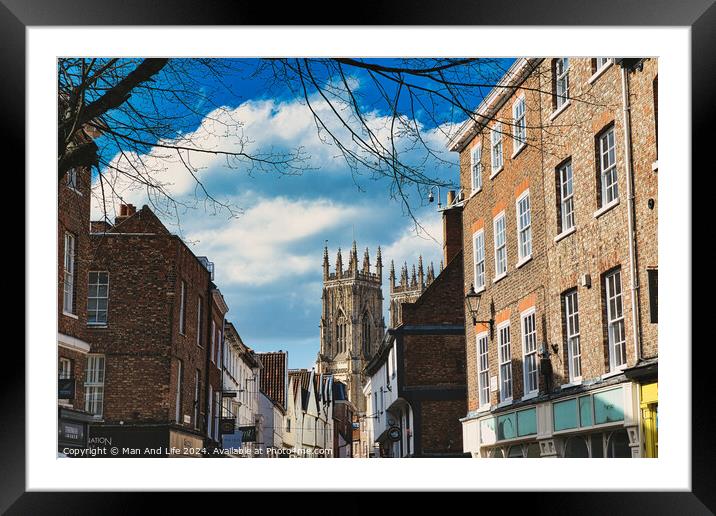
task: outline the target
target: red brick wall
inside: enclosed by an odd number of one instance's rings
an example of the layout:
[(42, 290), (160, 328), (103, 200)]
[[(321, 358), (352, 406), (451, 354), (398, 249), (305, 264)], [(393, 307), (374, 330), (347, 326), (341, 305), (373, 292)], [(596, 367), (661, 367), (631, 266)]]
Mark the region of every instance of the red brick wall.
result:
[(431, 455), (462, 454), (462, 431), (459, 419), (464, 417), (466, 409), (466, 399), (457, 399), (455, 400), (421, 401), (422, 431), (421, 443), (422, 447), (422, 455), (427, 456)]
[[(58, 271), (57, 298), (58, 308), (58, 332), (86, 342), (87, 302), (87, 292), (89, 244), (90, 194), (90, 172), (80, 168), (77, 173), (78, 183), (76, 190), (69, 187), (64, 179), (58, 183), (58, 259), (57, 263)], [(74, 315), (63, 314), (65, 232), (71, 232), (75, 238)], [(73, 361), (73, 375), (75, 379), (75, 399), (71, 402), (74, 408), (82, 410), (84, 406), (84, 394), (83, 383), (85, 378), (86, 357), (84, 353), (58, 346), (58, 366), (60, 358), (67, 358)]]
[(462, 290), (463, 279), (462, 256), (459, 252), (455, 257), (426, 289), (416, 302), (402, 304), (402, 321), (405, 325), (428, 324), (464, 324), (464, 294)]
[[(108, 325), (104, 328), (89, 328), (94, 352), (107, 355), (105, 386), (106, 392), (104, 417), (107, 422), (153, 421), (158, 422), (174, 421), (177, 379), (178, 360), (182, 360), (183, 370), (180, 420), (184, 414), (193, 416), (195, 370), (201, 373), (200, 413), (205, 415), (206, 364), (209, 274), (178, 237), (167, 235), (118, 235), (110, 233), (92, 236), (93, 252), (93, 270), (109, 271), (110, 277)], [(179, 334), (180, 291), (182, 279), (186, 283), (185, 333)], [(203, 300), (201, 346), (197, 345), (197, 315), (199, 299)]]
[[(80, 169), (77, 174), (78, 178), (78, 187), (77, 192), (68, 186), (63, 179), (58, 185), (58, 288), (57, 293), (58, 307), (58, 332), (83, 340), (85, 339), (84, 331), (86, 326), (86, 318), (89, 245), (90, 193), (90, 175), (88, 170)], [(71, 232), (75, 237), (75, 271), (74, 280), (75, 290), (74, 317), (63, 314), (65, 232)]]
[[(570, 105), (557, 115), (553, 113), (551, 70), (553, 61), (546, 58), (524, 83), (527, 105), (528, 147), (512, 158), (512, 138), (503, 139), (505, 168), (490, 180), (489, 130), (482, 131), (460, 152), (461, 182), (466, 191), (470, 190), (470, 149), (481, 141), (483, 148), (483, 188), (466, 202), (463, 214), (464, 239), (465, 291), (474, 280), (472, 233), (482, 223), (485, 231), (486, 285), (478, 320), (501, 315), (510, 319), (513, 367), (513, 398), (522, 396), (522, 355), (519, 301), (533, 295), (536, 308), (538, 344), (557, 345), (557, 352), (551, 355), (555, 387), (568, 381), (568, 376), (561, 296), (564, 291), (576, 287), (579, 295), (583, 379), (597, 378), (608, 371), (602, 274), (616, 267), (621, 267), (628, 365), (636, 361), (632, 329), (627, 228), (627, 189), (620, 67), (613, 65), (597, 78), (593, 77), (591, 59), (570, 59)], [(648, 207), (648, 199), (657, 199), (657, 174), (651, 170), (656, 157), (653, 84), (657, 73), (657, 60), (647, 58), (642, 71), (630, 73), (636, 212), (642, 346), (646, 356), (657, 356), (657, 325), (649, 323), (647, 269), (657, 266), (657, 206), (653, 210)], [(608, 124), (614, 124), (620, 205), (598, 216), (599, 196), (595, 138)], [(567, 157), (572, 159), (576, 231), (558, 241), (558, 208), (556, 169)], [(531, 202), (533, 260), (517, 269), (516, 196), (527, 181)], [(508, 276), (494, 284), (493, 213), (504, 207), (506, 212), (508, 261)], [(467, 326), (468, 410), (478, 408), (476, 330)], [(489, 345), (490, 376), (498, 376), (497, 337), (496, 331)], [(496, 119), (510, 120), (514, 94), (497, 113)], [(585, 273), (591, 276), (591, 288), (579, 286), (579, 277)], [(496, 403), (496, 393), (491, 393), (491, 402)]]

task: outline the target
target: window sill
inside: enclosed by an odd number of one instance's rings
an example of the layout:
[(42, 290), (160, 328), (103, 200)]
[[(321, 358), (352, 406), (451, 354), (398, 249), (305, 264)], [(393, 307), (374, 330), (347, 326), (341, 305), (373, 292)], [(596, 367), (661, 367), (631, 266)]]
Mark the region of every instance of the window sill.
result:
[(526, 147), (526, 143), (522, 143), (516, 150), (514, 150), (511, 156), (511, 159), (515, 159)]
[(512, 405), (513, 401), (512, 397), (507, 399), (497, 404), (496, 408), (500, 408)]
[(493, 284), (495, 284), (506, 277), (507, 276), (507, 272), (505, 272), (500, 275), (495, 277), (493, 280)]
[(561, 385), (560, 389), (566, 389), (574, 387), (579, 386), (583, 383), (581, 379), (578, 380), (574, 380), (566, 384)]
[(516, 268), (520, 268), (521, 267), (532, 260), (532, 255), (530, 255), (526, 257), (517, 262), (515, 266)]
[(479, 407), (476, 412), (479, 414), (480, 413), (485, 413), (490, 411), (492, 405), (488, 404)]
[(492, 172), (489, 178), (491, 180), (495, 178), (504, 168), (504, 164), (497, 169), (497, 170)]
[(587, 81), (588, 84), (592, 84), (601, 76), (612, 66), (614, 60), (610, 60), (606, 65), (604, 65), (591, 76)]
[(562, 240), (568, 236), (576, 232), (576, 226), (572, 226), (570, 229), (566, 230), (559, 234), (554, 238), (554, 242), (556, 243)]
[(475, 288), (475, 293), (478, 294), (484, 292), (486, 290), (486, 286), (484, 285), (482, 285), (482, 286), (476, 289)]
[(602, 375), (601, 378), (602, 380), (617, 376), (623, 374), (623, 369), (627, 368), (624, 365), (623, 368), (612, 371)]
[(109, 326), (106, 324), (98, 324), (88, 323), (87, 326), (90, 329), (105, 329)]
[(536, 392), (529, 393), (525, 395), (521, 398), (521, 401), (526, 401), (535, 398), (539, 395), (539, 392), (538, 391), (534, 391)]
[(571, 105), (571, 99), (568, 99), (565, 103), (554, 111), (549, 117), (549, 121), (551, 122), (553, 121), (563, 112)]
[(71, 318), (77, 320), (79, 319), (78, 315), (68, 312), (67, 312), (63, 310), (63, 315)]
[(595, 219), (598, 218), (604, 214), (611, 210), (615, 207), (619, 205), (620, 201), (618, 197), (617, 198), (608, 204), (595, 211), (593, 215)]
[(79, 190), (73, 187), (68, 185), (67, 188), (77, 194), (81, 196), (83, 196), (83, 193)]
[(479, 188), (474, 190), (472, 190), (470, 195), (468, 199), (468, 200), (473, 198), (474, 196), (482, 191), (482, 187)]

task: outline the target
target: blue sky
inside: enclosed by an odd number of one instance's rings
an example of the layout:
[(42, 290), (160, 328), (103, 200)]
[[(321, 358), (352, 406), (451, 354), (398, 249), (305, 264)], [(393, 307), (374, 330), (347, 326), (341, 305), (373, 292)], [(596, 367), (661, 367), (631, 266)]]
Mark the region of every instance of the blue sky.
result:
[[(214, 148), (229, 148), (247, 136), (251, 141), (248, 149), (289, 149), (301, 145), (309, 156), (311, 169), (294, 176), (227, 168), (224, 159), (213, 155), (193, 156), (193, 164), (201, 167), (199, 178), (213, 196), (240, 208), (240, 215), (232, 219), (227, 211), (215, 211), (196, 190), (196, 184), (179, 162), (149, 148), (141, 160), (161, 162), (156, 175), (174, 196), (190, 205), (173, 216), (159, 215), (168, 227), (183, 237), (196, 255), (205, 255), (215, 263), (215, 279), (230, 308), (227, 318), (235, 325), (247, 345), (258, 351), (288, 350), (290, 368), (312, 367), (319, 348), (323, 245), (327, 239), (332, 269), (338, 247), (344, 251), (344, 265), (354, 237), (359, 248), (359, 260), (367, 246), (374, 266), (377, 246), (382, 246), (384, 269), (383, 279), (384, 311), (387, 322), (388, 276), (391, 259), (398, 269), (403, 262), (416, 263), (421, 253), (425, 263), (435, 262), (436, 272), (441, 258), (441, 220), (435, 206), (411, 192), (410, 204), (425, 230), (419, 232), (399, 201), (390, 197), (388, 179), (375, 179), (369, 174), (353, 175), (334, 147), (320, 141), (309, 110), (281, 87), (267, 90), (263, 80), (232, 77), (232, 95), (225, 91), (211, 100), (225, 108), (218, 112), (207, 105), (203, 120), (198, 116), (191, 136)], [(457, 154), (445, 151), (441, 157), (448, 164), (433, 160), (427, 166), (442, 181), (458, 182)], [(138, 206), (151, 203), (145, 190), (128, 184), (118, 185), (124, 199)], [(433, 147), (444, 149), (445, 137), (427, 118), (418, 121)], [(218, 129), (223, 116), (242, 121), (241, 134)], [(376, 94), (360, 74), (354, 77), (367, 99)], [(384, 115), (378, 110), (371, 114), (377, 124)], [(113, 153), (117, 150), (106, 146), (104, 153)], [(410, 159), (424, 159), (417, 151)], [(95, 200), (94, 216), (101, 212)], [(116, 208), (119, 201), (115, 200), (108, 212)]]

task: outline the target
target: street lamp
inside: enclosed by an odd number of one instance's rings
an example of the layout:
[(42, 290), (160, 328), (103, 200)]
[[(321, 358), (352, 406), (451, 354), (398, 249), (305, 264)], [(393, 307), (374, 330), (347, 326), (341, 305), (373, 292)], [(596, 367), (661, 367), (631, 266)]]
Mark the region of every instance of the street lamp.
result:
[(477, 316), (480, 307), (481, 295), (475, 292), (474, 285), (471, 283), (470, 289), (465, 297), (467, 307), (472, 317), (473, 326), (479, 323), (489, 325), (490, 336), (492, 337), (494, 324), (494, 321), (493, 317), (488, 320), (478, 321)]
[(428, 200), (429, 203), (432, 203), (434, 200), (433, 190), (437, 189), (438, 195), (438, 203), (437, 205), (439, 210), (441, 208), (440, 191), (440, 187), (436, 185), (429, 189), (429, 193)]

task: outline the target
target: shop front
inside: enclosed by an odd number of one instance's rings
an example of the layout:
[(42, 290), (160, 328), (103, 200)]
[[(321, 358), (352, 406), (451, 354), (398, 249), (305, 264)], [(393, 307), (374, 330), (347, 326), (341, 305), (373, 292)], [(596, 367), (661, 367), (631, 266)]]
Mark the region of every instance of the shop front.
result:
[(639, 385), (629, 382), (592, 389), (583, 389), (577, 393), (515, 409), (481, 415), (463, 420), (466, 450), (474, 457), (495, 458), (529, 458), (546, 457), (605, 458), (640, 457), (649, 446), (649, 438), (645, 447), (641, 447), (639, 414), (644, 412), (644, 398), (642, 393), (640, 406)]
[(91, 421), (93, 421), (93, 416), (85, 412), (76, 410), (72, 408), (59, 406), (58, 409), (58, 453), (68, 456), (76, 456), (76, 450), (83, 450), (87, 448), (88, 426)]

